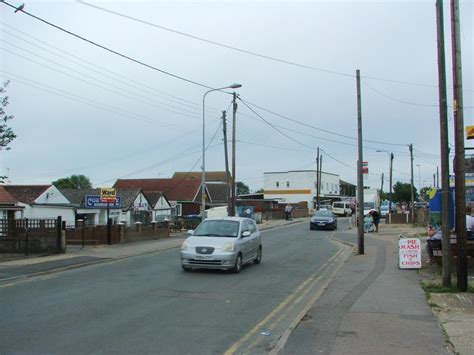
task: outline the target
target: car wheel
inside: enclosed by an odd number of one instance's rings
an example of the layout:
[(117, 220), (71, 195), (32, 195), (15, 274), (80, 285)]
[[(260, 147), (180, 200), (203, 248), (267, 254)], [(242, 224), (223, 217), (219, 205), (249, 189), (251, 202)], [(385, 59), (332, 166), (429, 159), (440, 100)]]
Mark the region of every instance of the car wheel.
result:
[(192, 270), (191, 268), (183, 265), (182, 266), (183, 271), (188, 272)]
[(313, 230), (314, 229), (313, 226), (310, 225), (310, 230)]
[(260, 246), (258, 250), (257, 255), (255, 259), (252, 261), (256, 264), (260, 264), (262, 259), (262, 247)]
[(240, 272), (242, 268), (242, 255), (240, 254), (238, 254), (235, 265), (232, 270), (232, 272), (236, 273), (240, 273)]

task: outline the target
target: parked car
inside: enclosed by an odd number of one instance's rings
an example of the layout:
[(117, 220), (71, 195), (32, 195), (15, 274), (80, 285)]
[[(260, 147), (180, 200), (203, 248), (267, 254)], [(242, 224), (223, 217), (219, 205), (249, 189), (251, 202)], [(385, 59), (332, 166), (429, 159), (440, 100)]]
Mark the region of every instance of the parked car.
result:
[(322, 210), (318, 210), (320, 211), (316, 211), (310, 221), (310, 230), (321, 228), (336, 230), (337, 228), (337, 216), (332, 211)]
[(187, 231), (191, 236), (186, 239), (182, 244), (180, 256), (183, 270), (188, 271), (194, 268), (198, 268), (231, 270), (236, 273), (240, 272), (243, 264), (253, 261), (256, 264), (260, 264), (262, 259), (262, 245), (260, 233), (254, 220), (249, 218), (235, 217), (226, 217), (222, 218), (209, 218), (204, 221), (193, 231)]
[(384, 217), (389, 214), (389, 206), (387, 205), (382, 205), (380, 208), (380, 213), (381, 217)]
[(341, 216), (351, 216), (352, 214), (352, 210), (350, 202), (342, 201), (340, 202), (333, 202), (332, 206), (332, 210), (336, 215)]

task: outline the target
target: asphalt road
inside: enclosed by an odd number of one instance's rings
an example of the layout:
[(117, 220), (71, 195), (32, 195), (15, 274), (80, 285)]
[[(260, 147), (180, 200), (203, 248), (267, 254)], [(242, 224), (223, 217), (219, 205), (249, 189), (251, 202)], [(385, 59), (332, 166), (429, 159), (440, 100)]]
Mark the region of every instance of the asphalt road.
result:
[[(288, 335), (288, 328), (295, 325), (295, 319), (304, 314), (308, 306), (322, 290), (345, 256), (348, 248), (329, 239), (333, 232), (309, 230), (309, 222), (263, 232), (263, 261), (261, 265), (248, 264), (239, 275), (218, 271), (195, 271), (188, 273), (181, 271), (178, 249), (169, 250), (58, 273), (0, 286), (0, 354), (23, 353), (43, 354), (48, 353), (134, 353), (193, 354), (207, 353), (260, 353), (271, 350)], [(347, 226), (347, 221), (339, 220), (339, 230)]]

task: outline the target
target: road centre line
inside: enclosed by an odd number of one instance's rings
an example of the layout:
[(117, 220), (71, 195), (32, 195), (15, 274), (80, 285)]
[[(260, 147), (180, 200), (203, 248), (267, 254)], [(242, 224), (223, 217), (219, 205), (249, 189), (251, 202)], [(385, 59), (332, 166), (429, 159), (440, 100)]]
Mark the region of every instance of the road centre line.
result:
[[(307, 279), (292, 293), (274, 309), (262, 320), (256, 325), (243, 337), (231, 346), (223, 355), (228, 355), (233, 354), (248, 340), (253, 336), (266, 324), (273, 318), (283, 309), (295, 298), (299, 295), (299, 294), (306, 286), (308, 284), (319, 279), (312, 276)], [(319, 274), (330, 263), (339, 255), (339, 253), (342, 248), (334, 255), (323, 265), (313, 274)]]

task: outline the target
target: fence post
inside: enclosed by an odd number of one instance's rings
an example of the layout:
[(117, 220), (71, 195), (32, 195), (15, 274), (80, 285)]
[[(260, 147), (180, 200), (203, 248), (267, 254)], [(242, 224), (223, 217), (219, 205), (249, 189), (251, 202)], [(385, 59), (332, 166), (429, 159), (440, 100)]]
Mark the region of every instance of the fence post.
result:
[(61, 253), (62, 251), (62, 217), (58, 215), (56, 223), (57, 241), (57, 253)]
[(28, 218), (25, 218), (25, 252), (25, 256), (28, 257), (29, 255), (29, 231)]

